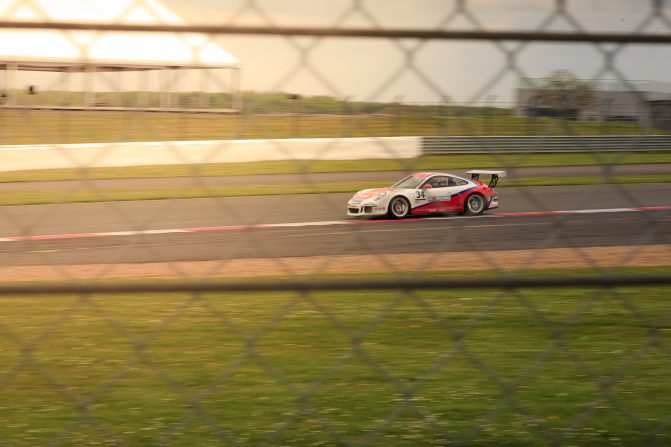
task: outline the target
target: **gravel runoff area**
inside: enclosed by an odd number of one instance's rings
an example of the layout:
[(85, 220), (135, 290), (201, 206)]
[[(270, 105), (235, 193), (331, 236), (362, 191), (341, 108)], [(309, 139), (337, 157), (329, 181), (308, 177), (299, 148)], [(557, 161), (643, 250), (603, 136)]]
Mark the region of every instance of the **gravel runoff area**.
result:
[(487, 252), (422, 253), (398, 255), (352, 255), (257, 259), (239, 259), (223, 261), (197, 261), (166, 263), (40, 266), (12, 266), (0, 267), (0, 282), (37, 281), (140, 279), (246, 278), (255, 277), (308, 275), (321, 274), (355, 274), (401, 272), (499, 270), (508, 272), (520, 269), (639, 267), (666, 266), (670, 264), (671, 244), (578, 248), (558, 248), (542, 250), (511, 250)]

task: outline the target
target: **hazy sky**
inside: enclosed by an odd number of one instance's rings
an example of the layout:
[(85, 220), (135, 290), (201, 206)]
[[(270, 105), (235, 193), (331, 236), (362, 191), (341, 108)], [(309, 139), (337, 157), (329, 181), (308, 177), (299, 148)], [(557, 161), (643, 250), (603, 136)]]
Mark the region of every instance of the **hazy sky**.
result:
[[(243, 62), (243, 89), (261, 91), (282, 91), (308, 95), (323, 94), (360, 100), (388, 101), (396, 98), (406, 102), (438, 102), (448, 97), (452, 102), (514, 101), (514, 90), (520, 77), (543, 77), (558, 69), (567, 69), (584, 79), (615, 79), (671, 81), (671, 45), (632, 45), (621, 47), (614, 45), (496, 42), (395, 39), (266, 37), (222, 35), (212, 38)], [(565, 0), (566, 14), (558, 13), (559, 0), (466, 0), (464, 10), (455, 9), (461, 2), (454, 0), (0, 0), (0, 17), (11, 20), (85, 20), (115, 21), (121, 16), (126, 20), (182, 20), (195, 24), (275, 26), (360, 27), (431, 29), (480, 29), (574, 31), (671, 33), (671, 0), (664, 1), (662, 13), (652, 16), (654, 0)], [(607, 70), (604, 51), (617, 49), (611, 70)], [(95, 33), (71, 33), (72, 36), (91, 40)], [(179, 17), (157, 8), (155, 2), (161, 3)], [(5, 38), (6, 50), (7, 55), (14, 46)], [(165, 45), (155, 52), (168, 51), (175, 46)], [(45, 90), (50, 85), (45, 81), (37, 83)], [(37, 77), (21, 79), (25, 83)], [(35, 50), (42, 54), (44, 45)], [(125, 89), (138, 88), (126, 84)]]
[[(446, 95), (453, 101), (511, 101), (518, 76), (542, 77), (557, 69), (569, 69), (582, 78), (615, 78), (622, 76), (632, 80), (671, 81), (671, 45), (626, 45), (615, 57), (615, 72), (602, 72), (606, 60), (597, 45), (585, 44), (529, 43), (515, 57), (517, 72), (510, 69), (505, 54), (495, 42), (416, 41), (412, 40), (325, 38), (320, 41), (309, 38), (222, 36), (217, 40), (244, 63), (244, 88), (263, 91), (278, 90), (312, 94), (325, 94), (375, 100), (387, 100), (399, 96), (414, 102), (436, 102)], [(555, 0), (467, 0), (467, 14), (457, 14), (447, 26), (443, 23), (451, 15), (456, 2), (448, 0), (363, 0), (361, 9), (352, 8), (352, 0), (256, 0), (249, 8), (245, 0), (162, 0), (164, 5), (190, 23), (253, 25), (267, 25), (269, 20), (277, 25), (372, 27), (475, 29), (478, 25), (490, 29), (536, 30), (557, 10)], [(565, 3), (570, 17), (558, 16), (543, 29), (554, 31), (575, 31), (574, 19), (587, 31), (617, 31), (632, 32), (651, 16), (653, 2), (646, 0), (570, 0)], [(665, 2), (663, 16), (653, 19), (642, 31), (651, 33), (671, 33), (671, 2)], [(514, 50), (519, 44), (508, 41), (502, 47)], [(301, 63), (301, 54), (307, 55), (309, 67)], [(314, 48), (303, 54), (300, 48)], [(612, 49), (615, 45), (606, 45), (601, 48)]]

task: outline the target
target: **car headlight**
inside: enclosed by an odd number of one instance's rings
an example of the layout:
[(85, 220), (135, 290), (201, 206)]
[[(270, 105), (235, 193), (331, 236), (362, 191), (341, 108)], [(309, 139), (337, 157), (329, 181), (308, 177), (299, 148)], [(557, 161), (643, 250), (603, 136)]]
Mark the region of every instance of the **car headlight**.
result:
[(374, 201), (378, 201), (385, 197), (387, 194), (387, 192), (382, 192), (373, 198)]

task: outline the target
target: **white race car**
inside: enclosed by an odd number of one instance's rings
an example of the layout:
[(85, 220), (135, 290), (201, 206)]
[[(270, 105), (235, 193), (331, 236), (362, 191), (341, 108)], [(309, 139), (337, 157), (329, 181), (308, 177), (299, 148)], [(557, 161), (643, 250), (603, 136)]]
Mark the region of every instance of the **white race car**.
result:
[[(356, 193), (347, 205), (347, 216), (377, 216), (388, 215), (393, 218), (402, 218), (409, 215), (430, 214), (452, 212), (469, 215), (480, 215), (486, 210), (499, 207), (498, 195), (494, 190), (499, 178), (507, 176), (505, 171), (473, 170), (466, 172), (472, 175), (470, 180), (449, 173), (429, 172), (422, 172), (411, 174), (390, 187), (363, 190)], [(479, 181), (479, 175), (491, 175), (491, 180), (488, 185)]]

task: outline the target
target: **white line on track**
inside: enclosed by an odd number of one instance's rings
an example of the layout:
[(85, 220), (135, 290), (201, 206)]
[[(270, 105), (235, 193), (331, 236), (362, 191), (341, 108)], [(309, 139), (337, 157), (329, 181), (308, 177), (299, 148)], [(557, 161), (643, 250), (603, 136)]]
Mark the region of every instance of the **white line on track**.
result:
[[(248, 225), (234, 225), (211, 227), (203, 227), (145, 230), (89, 233), (39, 235), (31, 235), (7, 237), (0, 238), (0, 242), (35, 241), (92, 238), (123, 236), (154, 235), (161, 234), (210, 232), (219, 231), (232, 231), (255, 230), (279, 228), (301, 228), (319, 226), (370, 224), (396, 222), (400, 221), (383, 219), (381, 220), (355, 220), (321, 221), (289, 223), (280, 223)], [(446, 217), (422, 217), (400, 222), (448, 220), (460, 219), (523, 217), (581, 214), (620, 213), (651, 211), (671, 211), (671, 206), (659, 206), (655, 207), (618, 208), (577, 210), (514, 212), (489, 214), (473, 217), (450, 216)]]
[[(296, 233), (285, 233), (275, 236), (277, 238), (308, 237), (317, 236), (315, 237), (324, 236), (352, 234), (352, 232), (350, 231), (340, 231), (336, 232), (316, 232), (308, 233), (304, 232)], [(409, 228), (396, 228), (388, 228), (384, 229), (380, 228), (362, 229), (357, 230), (355, 234), (383, 233), (387, 233), (391, 232), (395, 233), (404, 232), (413, 232), (417, 231), (417, 227)], [(495, 227), (499, 228), (504, 227), (529, 226), (534, 225), (550, 225), (546, 222), (534, 222), (534, 223), (491, 225), (469, 225), (468, 229), (476, 228)], [(444, 230), (446, 228), (444, 227), (422, 227), (422, 231)]]
[(291, 223), (269, 224), (263, 225), (259, 225), (259, 227), (269, 228), (292, 227), (322, 226), (340, 225), (349, 224), (349, 221), (322, 221), (320, 222), (309, 222)]

